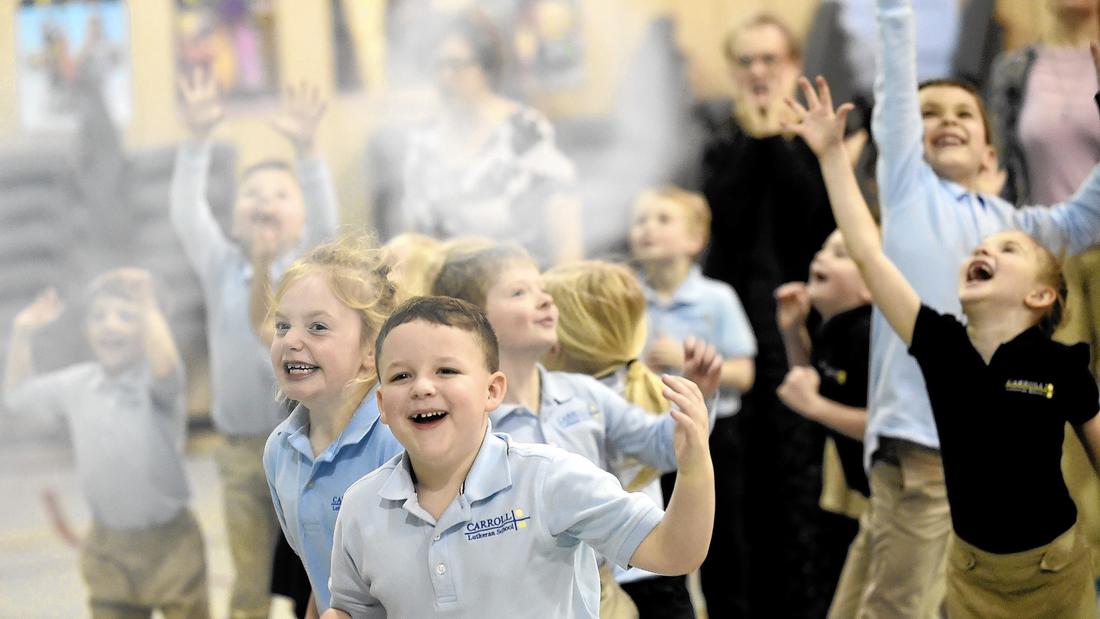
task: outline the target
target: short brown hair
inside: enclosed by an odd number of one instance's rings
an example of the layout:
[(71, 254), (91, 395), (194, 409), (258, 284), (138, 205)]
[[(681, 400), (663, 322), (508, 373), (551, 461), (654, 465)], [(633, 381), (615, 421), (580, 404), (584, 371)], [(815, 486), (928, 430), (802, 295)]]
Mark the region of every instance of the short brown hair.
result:
[(929, 87), (948, 87), (957, 88), (969, 93), (975, 98), (986, 136), (986, 143), (990, 145), (995, 144), (992, 126), (987, 108), (984, 100), (981, 94), (975, 86), (967, 81), (948, 78), (936, 78), (923, 81), (918, 86), (918, 93)]
[(432, 294), (461, 299), (485, 309), (488, 291), (508, 267), (517, 263), (528, 263), (535, 266), (534, 261), (522, 247), (514, 244), (495, 244), (487, 245), (475, 244), (468, 250), (459, 248), (447, 253), (445, 260), (432, 286)]
[(712, 215), (709, 203), (701, 193), (687, 190), (675, 185), (665, 185), (643, 191), (638, 198), (638, 202), (652, 198), (657, 198), (667, 200), (675, 204), (681, 211), (685, 218), (689, 229), (700, 234), (704, 247), (709, 239)]
[(499, 348), (496, 336), (487, 318), (479, 308), (468, 302), (456, 298), (437, 296), (413, 297), (399, 306), (383, 324), (375, 341), (375, 360), (379, 368), (382, 364), (382, 350), (384, 342), (390, 332), (398, 326), (419, 320), (431, 324), (457, 328), (472, 334), (482, 349), (485, 367), (490, 372), (499, 371)]

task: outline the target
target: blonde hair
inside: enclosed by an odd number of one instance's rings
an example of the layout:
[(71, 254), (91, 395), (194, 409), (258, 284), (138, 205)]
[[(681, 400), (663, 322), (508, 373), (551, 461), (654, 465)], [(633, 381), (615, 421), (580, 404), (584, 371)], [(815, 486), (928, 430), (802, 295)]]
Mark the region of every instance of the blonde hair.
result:
[(1035, 243), (1040, 261), (1039, 282), (1052, 287), (1055, 293), (1054, 303), (1045, 311), (1038, 324), (1044, 333), (1051, 335), (1068, 319), (1069, 311), (1067, 303), (1067, 285), (1063, 270), (1064, 257), (1057, 256), (1036, 241)]
[(775, 14), (767, 11), (761, 11), (751, 16), (728, 31), (723, 40), (723, 51), (728, 61), (733, 62), (737, 60), (734, 50), (738, 36), (744, 31), (759, 27), (770, 26), (775, 28), (781, 33), (787, 44), (789, 57), (794, 60), (800, 60), (802, 53), (801, 43), (787, 22), (782, 19)]
[(478, 240), (451, 247), (445, 253), (444, 261), (432, 286), (432, 295), (456, 298), (472, 303), (485, 311), (488, 291), (497, 281), (506, 269), (518, 263), (537, 266), (533, 259), (522, 247), (514, 244), (499, 244)]
[(391, 280), (396, 284), (402, 301), (415, 296), (425, 296), (430, 294), (431, 288), (443, 260), (443, 243), (425, 235), (414, 233), (403, 233), (390, 240), (384, 247), (388, 253)]
[[(659, 377), (637, 359), (645, 345), (646, 333), (645, 318), (646, 298), (634, 274), (624, 266), (602, 261), (583, 261), (551, 268), (544, 276), (544, 281), (559, 310), (558, 335), (561, 355), (558, 359), (547, 359), (547, 365), (553, 369), (589, 374), (598, 377), (614, 372), (623, 366), (627, 368), (623, 398), (656, 415), (670, 409), (670, 404), (663, 394), (664, 386)], [(642, 467), (635, 477), (627, 483), (627, 489), (633, 491), (641, 488), (660, 476), (660, 472), (650, 467)]]
[(687, 190), (675, 185), (665, 185), (645, 190), (640, 193), (636, 201), (636, 206), (650, 200), (666, 200), (677, 206), (684, 217), (688, 230), (699, 234), (704, 248), (709, 240), (710, 229), (712, 216), (709, 203), (701, 193)]
[[(384, 322), (396, 306), (397, 288), (389, 279), (388, 252), (377, 247), (369, 236), (360, 234), (345, 234), (337, 240), (317, 246), (290, 266), (280, 280), (270, 305), (272, 313), (291, 285), (312, 274), (322, 274), (330, 291), (342, 304), (358, 313), (361, 321), (361, 343), (369, 347)], [(372, 384), (376, 377), (372, 375), (365, 381)]]

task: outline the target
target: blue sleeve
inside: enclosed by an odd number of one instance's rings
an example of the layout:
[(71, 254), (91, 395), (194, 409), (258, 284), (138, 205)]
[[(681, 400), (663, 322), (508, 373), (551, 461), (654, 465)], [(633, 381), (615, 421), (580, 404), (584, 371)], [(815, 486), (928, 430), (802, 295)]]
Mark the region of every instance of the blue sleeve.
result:
[(883, 214), (897, 205), (915, 202), (907, 199), (916, 190), (922, 172), (927, 166), (923, 158), (923, 126), (917, 89), (916, 52), (913, 11), (909, 0), (877, 0), (878, 47), (880, 52), (874, 90), (875, 104), (872, 115), (872, 132), (879, 151), (877, 174)]
[(337, 517), (334, 534), (329, 585), (331, 600), (330, 607), (346, 612), (356, 619), (367, 618), (385, 618), (387, 613), (378, 600), (370, 594), (371, 583), (360, 570), (356, 562), (356, 557), (366, 556), (368, 550), (363, 548), (363, 537), (357, 534), (358, 530), (354, 510), (342, 509)]
[(275, 430), (269, 436), (266, 442), (262, 458), (263, 467), (277, 518), (281, 529), (288, 542), (296, 553), (301, 557), (301, 551), (296, 541), (296, 535), (288, 531), (285, 517), (275, 482), (278, 477), (279, 457), (278, 451), (279, 431)]
[(223, 268), (226, 257), (232, 250), (232, 246), (212, 214), (210, 206), (206, 199), (207, 177), (212, 150), (208, 143), (185, 142), (177, 153), (170, 191), (170, 210), (171, 220), (184, 251), (204, 286), (211, 285)]
[(55, 423), (65, 415), (65, 395), (69, 387), (68, 375), (75, 370), (76, 366), (58, 371), (34, 376), (25, 380), (14, 387), (5, 390), (3, 394), (4, 404), (10, 414), (31, 418), (45, 418), (48, 422)]
[(595, 406), (604, 415), (607, 434), (607, 443), (625, 454), (632, 456), (641, 462), (664, 472), (673, 471), (677, 466), (673, 441), (675, 421), (670, 414), (655, 415), (627, 401), (609, 388), (592, 379), (588, 386)]
[(755, 356), (757, 352), (757, 342), (743, 307), (735, 291), (729, 285), (722, 283), (718, 290), (721, 296), (718, 316), (720, 316), (718, 340), (714, 343), (718, 348), (718, 352), (726, 358), (736, 357)]
[(636, 549), (660, 522), (664, 513), (644, 493), (627, 493), (617, 478), (578, 455), (560, 449), (557, 454), (540, 469), (541, 491), (536, 495), (540, 512), (548, 515), (545, 519), (548, 532), (555, 537), (565, 536), (586, 543), (598, 552), (620, 566), (627, 567)]
[(1067, 253), (1074, 254), (1081, 252), (1100, 242), (1100, 165), (1097, 165), (1075, 194), (1064, 202), (1051, 206), (1031, 206), (1015, 210), (1011, 214), (1014, 226), (1026, 232), (1055, 254)]
[(303, 237), (304, 248), (309, 248), (331, 239), (337, 230), (339, 207), (329, 170), (323, 159), (316, 157), (307, 157), (299, 161), (299, 177), (306, 211), (305, 226)]

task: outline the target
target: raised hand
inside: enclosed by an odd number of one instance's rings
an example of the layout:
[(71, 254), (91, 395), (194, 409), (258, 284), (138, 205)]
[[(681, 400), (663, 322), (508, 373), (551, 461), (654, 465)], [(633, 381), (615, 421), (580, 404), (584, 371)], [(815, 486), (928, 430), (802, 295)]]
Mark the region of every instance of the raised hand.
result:
[(847, 114), (855, 107), (850, 103), (845, 103), (834, 111), (831, 95), (828, 85), (823, 77), (817, 76), (817, 93), (805, 77), (799, 77), (799, 84), (807, 101), (806, 107), (789, 97), (783, 99), (795, 116), (797, 123), (781, 122), (783, 129), (801, 137), (818, 157), (831, 148), (844, 148), (843, 138)]
[(804, 325), (810, 309), (810, 303), (805, 282), (788, 282), (777, 288), (774, 293), (777, 304), (776, 313), (776, 321), (781, 332), (790, 332)]
[(51, 287), (38, 294), (33, 302), (17, 314), (13, 321), (14, 329), (27, 332), (36, 330), (56, 320), (64, 308), (55, 289)]
[(723, 359), (717, 352), (715, 348), (703, 341), (693, 337), (689, 337), (684, 340), (683, 347), (683, 376), (697, 385), (700, 391), (708, 397), (716, 392), (720, 384)]
[(656, 372), (682, 373), (685, 359), (681, 344), (665, 335), (659, 335), (651, 344), (644, 360), (645, 364)]
[(212, 71), (197, 67), (188, 75), (181, 75), (177, 81), (183, 100), (183, 114), (185, 123), (195, 139), (203, 140), (207, 138), (215, 126), (223, 119), (225, 114), (220, 95), (219, 88)]
[(696, 384), (684, 377), (671, 376), (666, 374), (661, 377), (665, 385), (663, 394), (674, 406), (670, 413), (676, 421), (674, 437), (674, 446), (679, 472), (689, 474), (696, 472), (702, 467), (710, 466), (708, 411), (703, 395)]
[(327, 102), (321, 98), (318, 87), (302, 81), (298, 87), (288, 86), (286, 90), (282, 112), (279, 117), (270, 122), (271, 127), (290, 141), (299, 156), (310, 154), (314, 150), (316, 132), (327, 106)]

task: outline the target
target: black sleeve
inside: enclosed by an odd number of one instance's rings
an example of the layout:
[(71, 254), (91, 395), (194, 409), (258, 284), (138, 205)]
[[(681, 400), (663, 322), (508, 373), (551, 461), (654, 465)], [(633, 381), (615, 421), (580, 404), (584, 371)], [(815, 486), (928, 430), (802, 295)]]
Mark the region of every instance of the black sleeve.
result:
[(1100, 406), (1100, 392), (1094, 378), (1089, 369), (1090, 356), (1088, 344), (1078, 343), (1068, 348), (1063, 356), (1065, 365), (1061, 374), (1064, 378), (1054, 395), (1059, 398), (1059, 409), (1064, 411), (1067, 421), (1076, 426), (1086, 423), (1096, 415)]
[(926, 305), (922, 305), (917, 316), (908, 353), (915, 358), (922, 367), (949, 365), (958, 352), (960, 336), (969, 347), (969, 341), (966, 335), (965, 328), (954, 316), (941, 314)]

